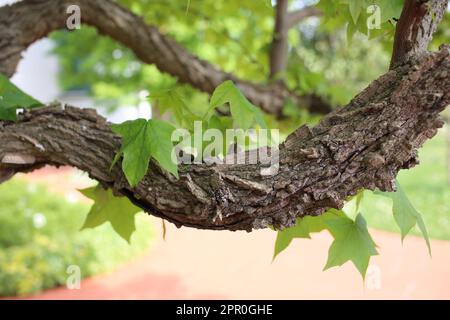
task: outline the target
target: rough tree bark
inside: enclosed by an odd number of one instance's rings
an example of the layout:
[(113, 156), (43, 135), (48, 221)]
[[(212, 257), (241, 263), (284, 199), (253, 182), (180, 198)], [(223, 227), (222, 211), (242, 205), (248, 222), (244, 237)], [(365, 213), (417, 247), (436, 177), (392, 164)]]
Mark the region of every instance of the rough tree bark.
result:
[(139, 59), (145, 63), (157, 65), (158, 69), (178, 78), (180, 82), (189, 84), (202, 91), (210, 93), (221, 83), (226, 80), (233, 80), (239, 87), (249, 100), (267, 112), (280, 115), (287, 98), (300, 107), (304, 107), (314, 113), (328, 113), (332, 107), (323, 99), (315, 95), (299, 96), (289, 90), (284, 84), (278, 83), (266, 85), (254, 83), (240, 79), (229, 73), (220, 70), (206, 61), (202, 60), (190, 53), (172, 39), (160, 33), (156, 27), (145, 23), (141, 18), (110, 0), (25, 0), (10, 6), (5, 6), (0, 9), (0, 72), (12, 77), (21, 58), (21, 53), (30, 45), (39, 39), (45, 37), (53, 31), (65, 29), (67, 17), (66, 10), (69, 5), (78, 5), (81, 10), (81, 18), (83, 23), (97, 28), (100, 33), (116, 40), (132, 50)]
[(423, 55), (427, 52), (427, 48), (444, 14), (449, 0), (405, 0), (403, 11), (396, 27), (395, 39), (391, 64), (391, 69), (409, 60), (411, 57)]
[(143, 181), (134, 189), (128, 185), (119, 165), (109, 170), (114, 155), (120, 146), (120, 139), (112, 133), (107, 122), (93, 110), (51, 106), (23, 114), (17, 122), (0, 121), (0, 181), (5, 180), (17, 172), (27, 172), (48, 164), (57, 166), (70, 165), (85, 171), (104, 186), (113, 189), (116, 194), (125, 196), (149, 213), (168, 220), (180, 226), (220, 230), (250, 230), (271, 225), (277, 228), (291, 227), (298, 216), (322, 214), (328, 207), (341, 208), (346, 198), (353, 195), (362, 188), (395, 191), (395, 177), (400, 169), (410, 168), (418, 163), (417, 150), (426, 140), (434, 136), (443, 123), (439, 114), (450, 102), (450, 47), (442, 46), (439, 52), (413, 55), (406, 61), (376, 80), (345, 107), (328, 115), (313, 129), (303, 126), (290, 135), (280, 148), (280, 170), (272, 176), (261, 175), (261, 165), (181, 165), (179, 181), (167, 174), (154, 163)]

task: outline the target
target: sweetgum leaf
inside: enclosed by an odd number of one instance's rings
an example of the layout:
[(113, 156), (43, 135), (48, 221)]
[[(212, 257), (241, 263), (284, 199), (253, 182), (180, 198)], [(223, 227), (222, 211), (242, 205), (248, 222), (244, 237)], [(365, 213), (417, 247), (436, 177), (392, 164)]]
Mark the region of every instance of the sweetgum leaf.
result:
[(202, 119), (192, 112), (178, 88), (173, 88), (173, 89), (155, 92), (150, 97), (158, 102), (158, 106), (162, 114), (166, 113), (168, 110), (172, 111), (175, 119), (178, 124), (184, 128), (192, 130), (194, 126), (194, 121), (198, 121)]
[(406, 236), (416, 224), (419, 228), (426, 242), (427, 247), (430, 255), (431, 255), (431, 246), (427, 230), (425, 225), (421, 214), (415, 208), (404, 191), (400, 185), (397, 180), (397, 192), (376, 192), (376, 194), (388, 197), (392, 199), (393, 207), (392, 207), (394, 219), (399, 227), (400, 227), (402, 242)]
[(136, 186), (148, 171), (150, 158), (154, 158), (162, 168), (171, 173), (178, 178), (178, 170), (177, 163), (173, 162), (171, 157), (173, 145), (171, 141), (171, 136), (175, 128), (168, 123), (160, 120), (153, 119), (149, 120), (141, 119), (129, 121), (120, 124), (112, 125), (112, 131), (122, 137), (122, 146), (118, 156), (123, 155), (122, 168), (128, 181), (132, 187)]
[(210, 102), (210, 111), (229, 102), (232, 117), (238, 128), (246, 130), (257, 124), (262, 128), (268, 128), (263, 118), (261, 110), (248, 101), (246, 97), (241, 92), (231, 80), (228, 80), (217, 87), (213, 93)]
[(335, 266), (340, 266), (348, 261), (352, 262), (364, 278), (369, 264), (370, 257), (378, 254), (375, 244), (368, 231), (366, 222), (362, 215), (358, 214), (355, 221), (345, 216), (335, 217), (330, 218), (325, 222), (330, 232), (335, 239), (329, 249), (327, 262), (324, 271)]
[(135, 214), (143, 210), (133, 205), (126, 197), (115, 197), (110, 189), (106, 190), (99, 185), (97, 186), (79, 191), (85, 196), (94, 201), (94, 203), (90, 211), (87, 216), (82, 229), (94, 228), (107, 222), (110, 222), (114, 230), (124, 239), (128, 242), (130, 242), (131, 236), (135, 230)]

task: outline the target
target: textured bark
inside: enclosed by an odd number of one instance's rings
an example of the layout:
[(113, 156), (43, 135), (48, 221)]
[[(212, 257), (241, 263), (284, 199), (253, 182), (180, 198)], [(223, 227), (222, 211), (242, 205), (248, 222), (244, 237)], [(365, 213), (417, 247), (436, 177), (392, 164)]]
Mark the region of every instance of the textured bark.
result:
[(120, 148), (120, 139), (112, 133), (106, 121), (93, 110), (83, 109), (50, 107), (25, 113), (18, 122), (0, 121), (0, 177), (8, 177), (17, 172), (26, 172), (45, 165), (70, 165), (85, 171), (103, 185), (128, 198), (149, 213), (168, 220), (179, 226), (221, 230), (250, 230), (274, 225), (277, 229), (292, 226), (298, 216), (322, 214), (329, 207), (342, 208), (345, 199), (363, 188), (395, 191), (395, 176), (400, 169), (417, 165), (417, 149), (444, 124), (439, 114), (450, 102), (450, 50), (444, 46), (438, 53), (428, 54), (417, 60), (413, 59), (376, 80), (345, 107), (327, 116), (315, 128), (302, 127), (288, 137), (280, 149), (280, 167), (278, 173), (271, 176), (261, 175), (260, 165), (184, 165), (180, 167), (180, 179), (176, 180), (153, 164), (143, 181), (135, 188), (129, 187), (119, 166), (109, 169), (115, 153)]
[(297, 105), (316, 113), (328, 113), (331, 109), (330, 105), (322, 99), (314, 95), (298, 96), (289, 90), (282, 84), (262, 85), (240, 79), (229, 73), (220, 70), (206, 61), (200, 59), (190, 53), (172, 39), (160, 33), (155, 26), (147, 25), (143, 20), (126, 9), (109, 0), (26, 0), (13, 5), (0, 8), (0, 72), (10, 76), (14, 73), (23, 51), (34, 42), (46, 36), (53, 31), (66, 28), (67, 10), (68, 5), (78, 5), (81, 9), (82, 22), (86, 24), (97, 28), (101, 34), (109, 36), (134, 51), (137, 57), (145, 63), (156, 65), (160, 70), (178, 78), (180, 82), (189, 84), (202, 91), (210, 93), (221, 83), (226, 80), (233, 80), (247, 97), (251, 101), (268, 113), (281, 114), (284, 103), (289, 98)]
[(449, 0), (405, 0), (401, 16), (396, 27), (395, 39), (391, 64), (391, 68), (401, 64), (413, 57), (419, 56), (427, 52), (427, 48), (437, 27), (442, 19)]

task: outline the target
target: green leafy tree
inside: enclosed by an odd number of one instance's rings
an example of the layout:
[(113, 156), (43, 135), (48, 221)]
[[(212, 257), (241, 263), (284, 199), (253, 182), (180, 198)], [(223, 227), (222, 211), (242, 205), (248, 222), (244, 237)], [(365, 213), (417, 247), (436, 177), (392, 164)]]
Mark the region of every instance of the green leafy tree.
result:
[[(430, 248), (427, 232), (421, 216), (396, 182), (397, 172), (417, 165), (417, 151), (442, 125), (439, 114), (450, 102), (450, 50), (446, 47), (436, 48), (450, 36), (441, 26), (449, 23), (446, 0), (343, 0), (299, 1), (277, 0), (273, 6), (270, 0), (228, 1), (207, 0), (197, 1), (174, 0), (160, 1), (124, 0), (75, 1), (81, 8), (83, 26), (77, 31), (66, 31), (65, 10), (72, 0), (41, 0), (39, 12), (27, 1), (0, 8), (0, 39), (4, 39), (0, 56), (0, 126), (1, 147), (0, 182), (6, 181), (17, 172), (29, 172), (45, 164), (73, 166), (88, 172), (100, 185), (82, 192), (95, 202), (85, 222), (86, 229), (108, 222), (127, 241), (135, 228), (134, 215), (142, 210), (181, 226), (218, 230), (248, 230), (271, 227), (278, 232), (274, 257), (287, 248), (294, 238), (309, 238), (311, 233), (326, 231), (333, 237), (325, 270), (351, 261), (364, 278), (371, 257), (378, 252), (360, 208), (364, 192), (374, 191), (392, 199), (392, 212), (403, 238), (417, 224)], [(51, 35), (56, 44), (54, 51), (61, 63), (60, 83), (65, 90), (84, 88), (96, 99), (96, 103), (112, 110), (137, 103), (143, 92), (148, 92), (153, 112), (152, 120), (140, 119), (112, 125), (94, 111), (69, 107), (45, 106), (13, 86), (8, 79), (14, 74), (21, 52), (38, 39)], [(215, 134), (207, 137), (221, 146), (210, 157), (193, 163), (208, 147), (204, 147), (205, 132), (225, 135), (230, 130), (241, 130), (245, 140), (220, 142)], [(281, 142), (270, 136), (264, 145), (254, 142), (254, 137), (271, 128), (281, 130)], [(343, 206), (354, 200), (356, 209), (352, 216)], [(183, 142), (173, 141), (174, 131), (182, 133)], [(13, 19), (19, 11), (22, 19)], [(275, 159), (276, 163), (263, 163)]]

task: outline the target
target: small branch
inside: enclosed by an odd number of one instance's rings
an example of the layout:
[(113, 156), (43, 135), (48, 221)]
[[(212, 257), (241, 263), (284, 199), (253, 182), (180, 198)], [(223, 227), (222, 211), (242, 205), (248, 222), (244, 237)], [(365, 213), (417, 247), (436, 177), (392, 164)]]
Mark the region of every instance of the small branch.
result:
[(288, 0), (277, 0), (276, 9), (275, 25), (274, 27), (273, 38), (271, 46), (270, 59), (270, 73), (269, 77), (272, 79), (286, 71), (287, 58), (288, 58), (288, 30), (287, 24), (288, 4)]
[(288, 13), (287, 19), (287, 28), (289, 29), (293, 27), (299, 23), (307, 18), (312, 17), (319, 17), (323, 15), (323, 13), (318, 9), (314, 6), (308, 6), (301, 9), (296, 10)]
[(432, 39), (433, 35), (442, 19), (448, 4), (448, 0), (406, 0), (399, 20), (397, 24), (394, 42), (393, 51), (391, 62), (391, 69), (405, 62), (414, 57), (420, 56), (426, 53), (428, 46)]
[(270, 71), (269, 78), (273, 79), (281, 75), (285, 72), (288, 58), (288, 35), (289, 29), (296, 25), (303, 20), (309, 17), (322, 15), (321, 11), (313, 6), (304, 7), (304, 8), (290, 12), (288, 12), (288, 0), (277, 0), (275, 22), (270, 55)]

